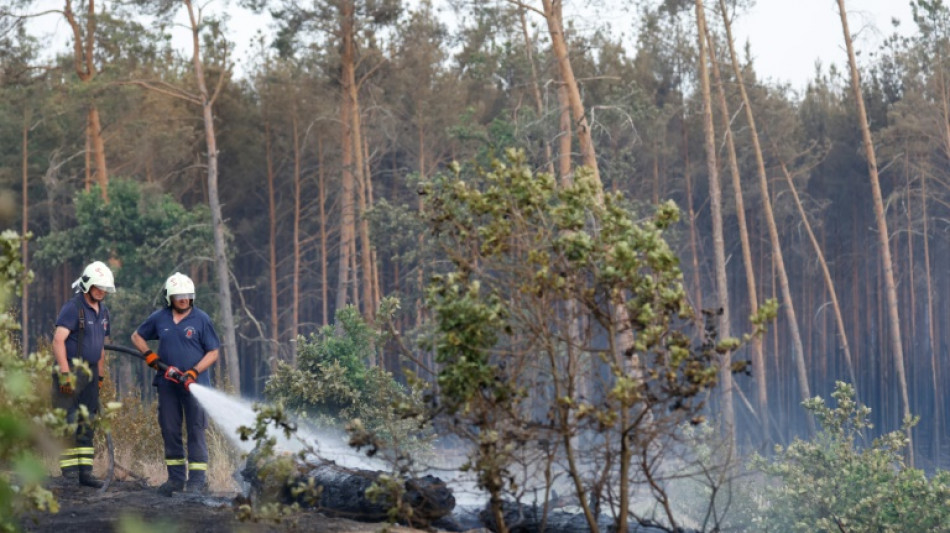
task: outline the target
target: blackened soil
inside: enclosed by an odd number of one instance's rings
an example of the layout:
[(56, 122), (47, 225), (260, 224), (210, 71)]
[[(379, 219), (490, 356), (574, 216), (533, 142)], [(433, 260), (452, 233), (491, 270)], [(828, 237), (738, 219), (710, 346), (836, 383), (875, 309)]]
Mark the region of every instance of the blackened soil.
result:
[[(135, 524), (144, 524), (148, 531), (214, 533), (248, 532), (374, 533), (384, 528), (387, 524), (358, 522), (340, 518), (331, 518), (313, 511), (300, 511), (279, 521), (241, 522), (237, 517), (236, 508), (239, 504), (235, 494), (212, 493), (208, 495), (178, 494), (168, 497), (158, 494), (155, 487), (150, 487), (139, 481), (114, 481), (105, 492), (79, 486), (75, 482), (53, 477), (47, 486), (59, 501), (59, 513), (32, 513), (21, 518), (21, 526), (24, 531), (50, 533), (85, 533), (141, 531)], [(389, 531), (406, 533), (420, 531), (403, 527), (390, 527)]]

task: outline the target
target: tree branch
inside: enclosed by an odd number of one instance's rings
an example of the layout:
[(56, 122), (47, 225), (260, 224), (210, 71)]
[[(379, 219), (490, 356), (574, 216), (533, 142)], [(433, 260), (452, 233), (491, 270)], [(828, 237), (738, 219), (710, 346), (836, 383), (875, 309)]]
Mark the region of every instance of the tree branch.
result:
[(542, 17), (546, 17), (544, 12), (519, 0), (507, 0), (509, 3), (524, 9), (527, 10), (532, 11), (536, 13), (541, 15)]
[(175, 98), (187, 101), (198, 105), (202, 105), (202, 101), (196, 96), (170, 84), (160, 81), (151, 82), (142, 80), (132, 80), (126, 81), (113, 82), (118, 85), (135, 85)]

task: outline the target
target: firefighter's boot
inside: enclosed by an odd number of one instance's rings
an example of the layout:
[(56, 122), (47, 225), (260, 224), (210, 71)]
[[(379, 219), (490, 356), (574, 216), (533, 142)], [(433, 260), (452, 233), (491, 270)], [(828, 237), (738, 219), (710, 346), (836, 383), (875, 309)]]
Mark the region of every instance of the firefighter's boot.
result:
[(175, 492), (179, 492), (183, 491), (185, 484), (185, 480), (170, 479), (157, 488), (158, 493), (162, 495), (167, 497), (171, 497)]
[(93, 476), (92, 467), (91, 465), (80, 465), (79, 474), (79, 485), (100, 489), (103, 485), (102, 481)]

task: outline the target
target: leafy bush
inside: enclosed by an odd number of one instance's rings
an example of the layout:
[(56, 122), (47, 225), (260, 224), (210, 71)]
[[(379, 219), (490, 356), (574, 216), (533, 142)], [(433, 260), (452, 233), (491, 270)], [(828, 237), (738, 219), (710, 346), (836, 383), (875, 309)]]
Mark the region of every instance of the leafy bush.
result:
[(787, 449), (777, 448), (775, 458), (770, 461), (756, 455), (752, 466), (767, 475), (754, 530), (785, 532), (845, 531), (851, 532), (908, 531), (950, 531), (950, 474), (941, 470), (929, 479), (922, 470), (907, 467), (903, 455), (908, 442), (906, 431), (916, 423), (916, 419), (905, 420), (903, 428), (874, 439), (868, 447), (859, 446), (862, 433), (870, 427), (868, 407), (855, 403), (853, 386), (838, 381), (832, 396), (838, 403), (834, 408), (826, 406), (822, 398), (816, 397), (803, 402), (804, 407), (815, 415), (822, 429), (811, 441), (796, 440)]
[(336, 313), (336, 325), (327, 326), (308, 337), (298, 337), (297, 367), (281, 362), (266, 384), (265, 393), (269, 399), (279, 402), (293, 413), (322, 424), (338, 426), (348, 424), (365, 439), (375, 440), (379, 446), (400, 453), (420, 446), (418, 424), (413, 420), (403, 418), (396, 413), (395, 407), (420, 403), (419, 396), (395, 381), (391, 374), (378, 367), (368, 367), (365, 362), (375, 357), (375, 349), (383, 340), (382, 336), (371, 329), (354, 307), (349, 306)]

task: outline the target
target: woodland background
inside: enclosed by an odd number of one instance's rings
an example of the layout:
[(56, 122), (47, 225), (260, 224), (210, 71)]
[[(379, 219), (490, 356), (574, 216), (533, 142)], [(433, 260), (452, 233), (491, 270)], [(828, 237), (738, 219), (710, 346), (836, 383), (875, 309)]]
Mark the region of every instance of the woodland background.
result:
[[(399, 328), (408, 333), (425, 322), (421, 288), (443, 265), (424, 239), (417, 184), (457, 161), (487, 165), (507, 147), (523, 148), (533, 166), (567, 180), (579, 165), (595, 163), (604, 189), (624, 191), (647, 215), (664, 200), (673, 199), (685, 215), (668, 236), (681, 259), (690, 300), (699, 309), (723, 308), (726, 333), (751, 330), (748, 318), (766, 298), (777, 298), (781, 311), (760, 345), (751, 342), (731, 358), (752, 360), (751, 373), (723, 377), (724, 395), (712, 398), (711, 413), (733, 413), (741, 444), (759, 448), (811, 432), (801, 401), (809, 395), (829, 396), (836, 380), (852, 381), (880, 431), (896, 429), (907, 412), (922, 416), (913, 433), (913, 455), (921, 468), (946, 467), (948, 353), (950, 349), (950, 182), (950, 10), (939, 1), (912, 0), (917, 31), (857, 55), (858, 93), (851, 72), (819, 71), (803, 92), (760, 81), (745, 49), (729, 40), (725, 22), (743, 15), (743, 2), (630, 1), (641, 31), (633, 45), (601, 30), (577, 31), (556, 0), (457, 2), (453, 25), (441, 20), (428, 0), (409, 5), (393, 0), (262, 1), (250, 6), (273, 13), (282, 30), (261, 43), (238, 75), (230, 50), (248, 35), (232, 34), (222, 16), (187, 0), (104, 2), (64, 0), (56, 13), (74, 34), (69, 47), (50, 60), (47, 45), (28, 34), (31, 2), (5, 0), (0, 3), (0, 169), (3, 225), (34, 236), (22, 251), (36, 277), (18, 304), (26, 354), (47, 344), (55, 317), (84, 264), (100, 258), (116, 268), (118, 292), (111, 296), (113, 341), (123, 345), (135, 326), (158, 304), (163, 279), (178, 269), (199, 283), (198, 305), (213, 314), (226, 349), (215, 382), (257, 398), (278, 359), (293, 364), (296, 336), (314, 333), (350, 303), (371, 323), (383, 296), (400, 296)], [(109, 365), (118, 391), (152, 395), (144, 366), (119, 354)], [(167, 34), (172, 15), (188, 11), (194, 33), (194, 54), (177, 53)], [(390, 347), (378, 346), (375, 362), (399, 375), (402, 363)], [(870, 144), (863, 141), (860, 116), (866, 115)], [(559, 51), (565, 54), (574, 79), (567, 79)]]

